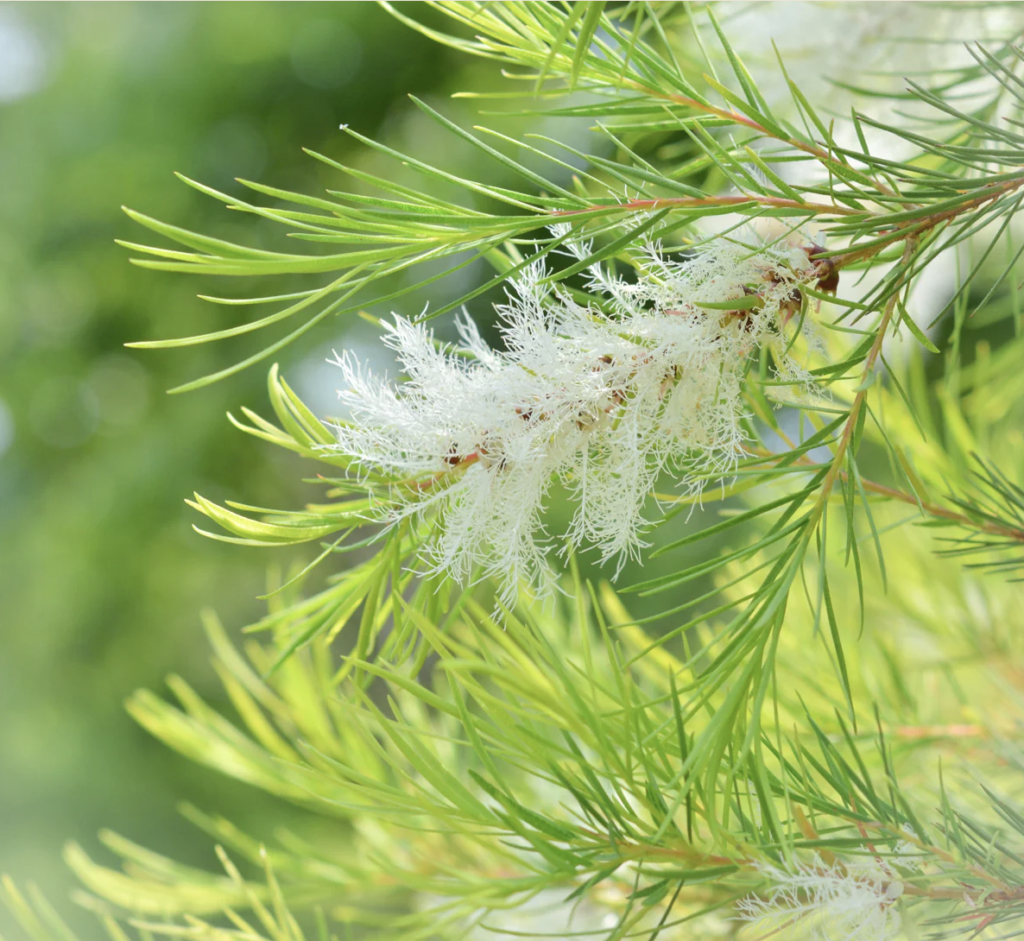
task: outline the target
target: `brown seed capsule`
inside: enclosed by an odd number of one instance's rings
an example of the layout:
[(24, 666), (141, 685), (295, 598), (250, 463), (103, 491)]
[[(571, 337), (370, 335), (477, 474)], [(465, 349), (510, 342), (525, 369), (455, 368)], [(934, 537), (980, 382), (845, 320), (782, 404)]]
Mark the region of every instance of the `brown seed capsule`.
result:
[(824, 293), (837, 294), (840, 273), (833, 258), (825, 258), (815, 259), (815, 255), (823, 253), (827, 250), (822, 246), (814, 244), (803, 248), (814, 264), (815, 272), (818, 278), (817, 289)]
[[(740, 309), (729, 312), (734, 316), (740, 319), (743, 329), (747, 331), (752, 329), (751, 315), (759, 313), (762, 309), (761, 305), (747, 309)], [(743, 289), (744, 296), (757, 296), (760, 292), (744, 284)]]
[(787, 298), (780, 302), (780, 311), (783, 324), (788, 323), (790, 319), (800, 311), (803, 303), (803, 295), (799, 289), (794, 289)]

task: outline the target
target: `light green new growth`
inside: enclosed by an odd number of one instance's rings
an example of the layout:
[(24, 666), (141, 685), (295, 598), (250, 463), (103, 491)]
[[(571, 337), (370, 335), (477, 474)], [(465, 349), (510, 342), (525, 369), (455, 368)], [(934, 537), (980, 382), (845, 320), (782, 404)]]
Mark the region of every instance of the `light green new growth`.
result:
[[(201, 336), (135, 344), (155, 348), (207, 342), (274, 327), (286, 332), (250, 359), (174, 391), (196, 388), (266, 359), (328, 317), (394, 301), (484, 258), (495, 274), (423, 315), (438, 318), (545, 265), (543, 282), (600, 321), (612, 301), (587, 274), (597, 264), (631, 282), (651, 277), (651, 244), (688, 259), (723, 246), (743, 257), (788, 252), (807, 267), (778, 328), (790, 349), (764, 344), (743, 353), (742, 453), (725, 476), (685, 457), (661, 476), (649, 550), (655, 574), (589, 580), (571, 551), (556, 595), (536, 599), (525, 585), (513, 605), (493, 582), (453, 579), (425, 556), (447, 524), (433, 502), (400, 517), (387, 514), (483, 470), (487, 450), (442, 452), (436, 472), (404, 476), (348, 454), (273, 366), (268, 379), (273, 421), (243, 408), (237, 428), (316, 463), (324, 502), (293, 511), (215, 503), (197, 495), (192, 505), (217, 527), (207, 536), (254, 547), (310, 543), (309, 564), (270, 585), (268, 612), (239, 650), (212, 613), (205, 616), (217, 671), (235, 711), (231, 719), (211, 709), (177, 676), (169, 682), (177, 703), (139, 691), (128, 708), (147, 730), (189, 758), (323, 817), (321, 837), (267, 827), (252, 835), (190, 806), (183, 813), (216, 843), (224, 872), (196, 871), (111, 834), (104, 839), (125, 870), (107, 869), (73, 845), (66, 856), (113, 941), (158, 935), (216, 939), (469, 938), (888, 938), (1014, 937), (1024, 916), (1024, 594), (1017, 579), (1024, 567), (1024, 344), (1018, 210), (1024, 198), (1024, 66), (1015, 8), (991, 7), (1006, 41), (987, 33), (963, 65), (909, 73), (897, 91), (830, 88), (851, 113), (829, 114), (828, 96), (790, 81), (785, 49), (753, 76), (730, 43), (731, 5), (437, 2), (451, 32), (427, 30), (413, 4), (385, 5), (411, 28), (505, 69), (513, 91), (491, 96), (537, 116), (591, 119), (600, 142), (592, 155), (540, 134), (515, 141), (485, 127), (465, 129), (418, 100), (428, 118), (494, 161), (494, 183), (463, 178), (353, 133), (360, 142), (420, 174), (414, 189), (316, 155), (355, 187), (312, 197), (249, 182), (252, 204), (186, 181), (231, 207), (281, 224), (309, 250), (287, 254), (223, 242), (128, 212), (176, 249), (130, 244), (137, 264), (163, 271), (244, 277), (313, 274), (307, 291), (214, 303), (270, 305), (276, 312)], [(48, 904), (7, 884), (4, 898), (34, 941), (70, 937)], [(726, 302), (697, 305), (726, 329), (749, 330), (779, 272)], [(917, 285), (955, 268), (950, 296), (927, 308)], [(685, 495), (672, 485), (686, 475), (707, 484)], [(611, 423), (628, 395), (616, 393), (605, 411)], [(998, 345), (977, 341), (977, 329), (997, 329)], [(430, 276), (393, 277), (430, 261)], [(790, 351), (807, 373), (784, 372)]]

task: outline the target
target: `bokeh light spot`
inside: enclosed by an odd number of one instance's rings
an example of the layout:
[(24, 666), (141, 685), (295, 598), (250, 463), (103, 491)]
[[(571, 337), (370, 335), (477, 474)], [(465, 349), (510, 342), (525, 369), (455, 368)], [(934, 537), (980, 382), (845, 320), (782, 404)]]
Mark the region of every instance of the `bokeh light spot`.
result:
[(9, 9), (0, 10), (0, 102), (14, 101), (32, 93), (41, 87), (46, 75), (46, 56), (42, 44), (36, 34)]

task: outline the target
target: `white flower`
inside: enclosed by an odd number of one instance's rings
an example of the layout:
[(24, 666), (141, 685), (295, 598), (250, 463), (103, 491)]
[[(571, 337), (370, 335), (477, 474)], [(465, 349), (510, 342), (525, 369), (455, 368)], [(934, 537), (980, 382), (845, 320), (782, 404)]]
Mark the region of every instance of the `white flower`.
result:
[(921, 870), (922, 852), (920, 846), (911, 840), (917, 841), (917, 836), (913, 828), (908, 824), (904, 824), (902, 829), (908, 836), (910, 840), (899, 840), (892, 849), (892, 855), (888, 860), (891, 864), (914, 870)]
[[(786, 76), (802, 91), (816, 109), (842, 116), (869, 103), (874, 120), (906, 126), (906, 112), (929, 113), (904, 97), (908, 78), (926, 86), (957, 69), (967, 70), (977, 66), (968, 46), (971, 42), (994, 43), (1019, 35), (1024, 23), (1024, 14), (1017, 4), (942, 4), (907, 2), (877, 3), (841, 3), (794, 2), (745, 4), (730, 17), (729, 43), (750, 70), (758, 88), (776, 112), (795, 120), (796, 106)], [(894, 158), (900, 148), (893, 136), (865, 129), (872, 154)], [(996, 84), (990, 79), (965, 84), (959, 91), (990, 98)], [(845, 144), (856, 148), (859, 142), (850, 122), (840, 119), (833, 131)], [(725, 63), (724, 50), (719, 50), (711, 25), (704, 26), (712, 56)], [(869, 99), (853, 90), (858, 87), (874, 93)], [(775, 49), (785, 65), (785, 76), (779, 67)]]
[(900, 917), (894, 902), (903, 894), (904, 885), (877, 865), (865, 864), (847, 866), (837, 863), (828, 866), (817, 856), (809, 863), (798, 863), (785, 870), (765, 863), (757, 869), (772, 882), (765, 896), (748, 896), (738, 903), (742, 920), (754, 922), (769, 922), (778, 927), (794, 926), (802, 928), (811, 937), (825, 941), (890, 941), (900, 930)]
[[(560, 479), (575, 498), (576, 510), (568, 536), (570, 545), (596, 545), (603, 560), (636, 554), (646, 522), (641, 511), (661, 471), (674, 465), (681, 484), (697, 492), (707, 475), (727, 475), (740, 455), (744, 438), (742, 384), (748, 357), (759, 346), (772, 345), (782, 378), (799, 383), (808, 378), (789, 358), (783, 327), (799, 307), (799, 286), (815, 280), (806, 250), (752, 252), (721, 240), (716, 247), (680, 261), (669, 260), (651, 245), (635, 283), (613, 277), (599, 266), (590, 269), (590, 288), (601, 307), (580, 305), (567, 291), (544, 283), (545, 268), (535, 263), (513, 282), (508, 304), (499, 307), (505, 350), (491, 350), (467, 316), (457, 321), (462, 343), (454, 349), (436, 343), (429, 329), (396, 316), (385, 338), (403, 365), (408, 380), (397, 386), (370, 374), (349, 353), (337, 358), (349, 388), (339, 394), (351, 409), (352, 422), (339, 427), (337, 448), (366, 468), (393, 478), (392, 503), (381, 514), (391, 522), (413, 513), (436, 510), (438, 529), (428, 548), (434, 567), (463, 580), (476, 574), (498, 578), (505, 602), (513, 600), (520, 579), (542, 588), (549, 575), (541, 511), (552, 483)], [(572, 250), (582, 258), (589, 247), (577, 244)]]

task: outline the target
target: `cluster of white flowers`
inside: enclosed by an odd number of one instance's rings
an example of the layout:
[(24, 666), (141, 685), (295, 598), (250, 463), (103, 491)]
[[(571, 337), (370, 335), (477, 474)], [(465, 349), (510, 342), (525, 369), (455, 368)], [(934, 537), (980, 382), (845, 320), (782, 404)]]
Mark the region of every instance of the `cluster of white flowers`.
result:
[(827, 864), (816, 855), (809, 863), (797, 863), (785, 869), (767, 864), (758, 865), (758, 870), (772, 882), (766, 896), (749, 896), (737, 903), (742, 920), (770, 924), (777, 928), (791, 927), (802, 929), (800, 934), (824, 941), (890, 941), (900, 931), (901, 919), (895, 903), (903, 893), (904, 887), (897, 877), (879, 863), (870, 862), (854, 865)]
[[(560, 479), (576, 499), (576, 510), (567, 541), (574, 546), (593, 544), (603, 557), (622, 560), (641, 546), (642, 508), (659, 474), (672, 462), (681, 484), (697, 491), (703, 476), (728, 473), (742, 452), (742, 381), (751, 351), (772, 344), (786, 380), (802, 382), (807, 376), (789, 357), (783, 327), (799, 307), (799, 287), (816, 279), (807, 249), (751, 251), (718, 238), (714, 246), (681, 260), (669, 260), (655, 244), (647, 248), (635, 282), (614, 277), (599, 265), (589, 268), (592, 305), (579, 304), (567, 291), (546, 282), (543, 264), (530, 265), (513, 284), (508, 303), (499, 307), (505, 350), (489, 348), (468, 316), (458, 320), (461, 343), (456, 349), (436, 342), (430, 330), (397, 316), (384, 341), (395, 350), (408, 379), (398, 386), (372, 374), (349, 353), (337, 358), (349, 387), (339, 394), (350, 409), (351, 421), (338, 427), (336, 448), (368, 470), (385, 473), (395, 481), (384, 517), (392, 521), (432, 507), (440, 524), (429, 549), (433, 566), (463, 580), (474, 575), (498, 577), (506, 602), (514, 598), (520, 579), (542, 588), (550, 573), (541, 515), (552, 482)], [(576, 243), (571, 252), (585, 258), (590, 246)]]

